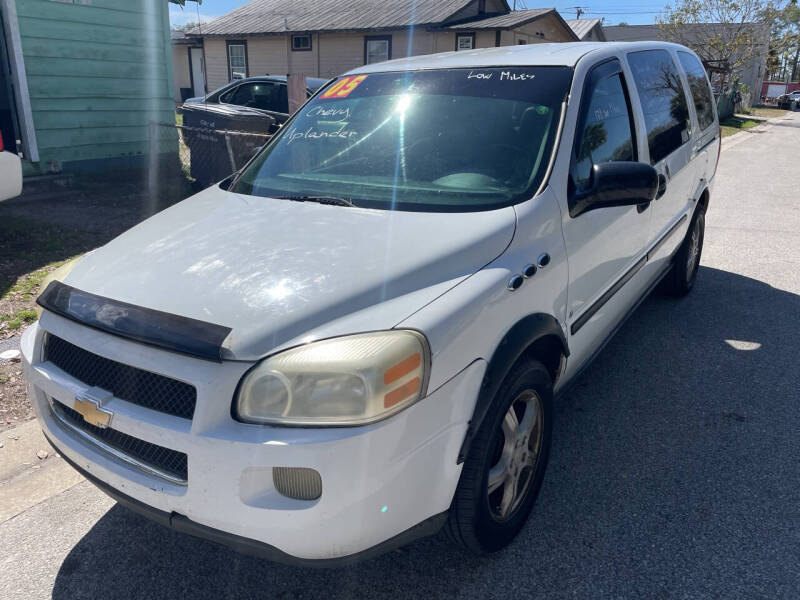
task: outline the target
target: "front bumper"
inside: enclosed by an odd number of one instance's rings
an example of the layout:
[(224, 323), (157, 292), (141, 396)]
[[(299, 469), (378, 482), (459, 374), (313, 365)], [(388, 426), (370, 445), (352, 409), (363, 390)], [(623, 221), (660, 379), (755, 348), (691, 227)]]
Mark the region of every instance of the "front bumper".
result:
[(235, 535), (199, 524), (178, 513), (167, 513), (156, 509), (118, 491), (83, 469), (64, 455), (59, 447), (47, 438), (54, 450), (61, 453), (66, 462), (113, 499), (127, 508), (168, 528), (231, 548), (242, 553), (260, 557), (276, 562), (296, 566), (327, 567), (338, 567), (356, 563), (372, 558), (426, 536), (435, 534), (446, 523), (447, 511), (436, 515), (384, 542), (360, 552), (341, 557), (324, 559), (301, 559), (288, 554), (271, 545), (252, 539)]
[[(31, 400), (46, 435), (63, 456), (90, 479), (124, 503), (173, 528), (285, 562), (308, 560), (346, 562), (371, 548), (380, 551), (435, 530), (452, 499), (462, 467), (455, 463), (486, 365), (479, 360), (412, 407), (384, 421), (365, 427), (316, 429), (257, 426), (238, 423), (229, 415), (234, 388), (251, 363), (230, 362), (212, 363), (152, 348), (83, 327), (46, 311), (40, 323), (29, 328), (23, 337), (24, 364)], [(187, 485), (178, 485), (131, 466), (76, 436), (53, 417), (50, 401), (71, 405), (76, 394), (83, 393), (87, 386), (40, 358), (45, 331), (106, 358), (190, 383), (197, 388), (197, 404), (193, 420), (176, 418), (113, 397), (105, 406), (114, 412), (112, 427), (128, 435), (181, 452), (188, 456)], [(278, 493), (272, 481), (272, 467), (309, 467), (321, 473), (322, 497), (313, 501), (292, 500)]]

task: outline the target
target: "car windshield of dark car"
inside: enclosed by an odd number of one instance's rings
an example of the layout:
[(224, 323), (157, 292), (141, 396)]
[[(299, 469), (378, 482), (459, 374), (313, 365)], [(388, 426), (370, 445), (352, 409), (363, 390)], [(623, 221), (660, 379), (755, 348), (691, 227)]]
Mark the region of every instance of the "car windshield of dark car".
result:
[(264, 151), (239, 175), (229, 191), (264, 197), (300, 197), (319, 196), (343, 198), (358, 206), (387, 209), (459, 211), (484, 210), (517, 202), (531, 196), (544, 177), (558, 127), (561, 108), (570, 84), (572, 70), (565, 67), (518, 67), (510, 68), (457, 69), (384, 73), (348, 76), (337, 79), (305, 105), (278, 133)]

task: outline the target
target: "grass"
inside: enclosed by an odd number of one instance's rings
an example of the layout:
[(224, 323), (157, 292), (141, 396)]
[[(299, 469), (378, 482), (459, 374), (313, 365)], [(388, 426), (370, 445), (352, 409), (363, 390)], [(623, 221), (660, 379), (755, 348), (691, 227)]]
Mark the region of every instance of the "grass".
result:
[(3, 243), (0, 249), (0, 335), (20, 330), (37, 319), (35, 300), (43, 283), (49, 274), (76, 256), (97, 245), (92, 243), (91, 236), (78, 231), (62, 229), (53, 225), (39, 224), (26, 219), (3, 215), (0, 233)]
[(781, 117), (786, 115), (788, 111), (781, 109), (766, 107), (751, 107), (742, 113), (757, 117), (768, 118)]
[(144, 189), (136, 177), (117, 182), (112, 178), (85, 179), (61, 195), (35, 202), (0, 202), (0, 340), (20, 331), (36, 319), (36, 299), (42, 286), (54, 271), (69, 268), (68, 262), (88, 251), (102, 245), (145, 218), (188, 195), (183, 178), (173, 177), (155, 195)]
[(37, 293), (47, 275), (53, 270), (59, 267), (71, 259), (56, 261), (21, 276), (16, 281), (3, 296), (9, 295), (20, 296), (25, 300), (30, 299), (32, 295)]
[(0, 296), (0, 303), (12, 305), (15, 309), (8, 313), (0, 313), (0, 323), (5, 324), (4, 331), (15, 331), (19, 329), (25, 324), (29, 324), (35, 321), (38, 317), (36, 310), (25, 306), (31, 306), (40, 292), (43, 282), (50, 273), (70, 260), (66, 259), (56, 261), (22, 275)]
[(24, 324), (29, 324), (34, 322), (38, 317), (36, 311), (31, 309), (22, 309), (24, 310), (17, 311), (11, 314), (0, 314), (0, 322), (5, 322), (9, 330), (14, 331), (19, 329)]
[(759, 125), (761, 121), (745, 118), (737, 117), (733, 116), (723, 120), (720, 124), (722, 133), (722, 137), (726, 137), (732, 135), (741, 131), (746, 130)]

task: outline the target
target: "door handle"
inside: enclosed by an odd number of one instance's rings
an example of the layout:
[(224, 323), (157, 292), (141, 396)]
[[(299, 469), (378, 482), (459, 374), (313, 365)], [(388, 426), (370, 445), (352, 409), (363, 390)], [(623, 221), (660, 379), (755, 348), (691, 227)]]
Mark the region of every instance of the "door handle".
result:
[(658, 188), (656, 196), (656, 199), (658, 199), (664, 195), (667, 189), (667, 177), (663, 174), (658, 174)]

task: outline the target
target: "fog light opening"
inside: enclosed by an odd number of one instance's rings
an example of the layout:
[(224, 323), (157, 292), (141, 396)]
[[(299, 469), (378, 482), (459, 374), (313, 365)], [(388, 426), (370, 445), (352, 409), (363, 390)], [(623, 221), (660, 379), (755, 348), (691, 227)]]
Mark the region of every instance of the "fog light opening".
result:
[(273, 467), (272, 473), (275, 489), (281, 494), (287, 497), (298, 500), (311, 501), (315, 500), (321, 497), (322, 491), (322, 483), (320, 474), (315, 470), (310, 468), (294, 467)]

